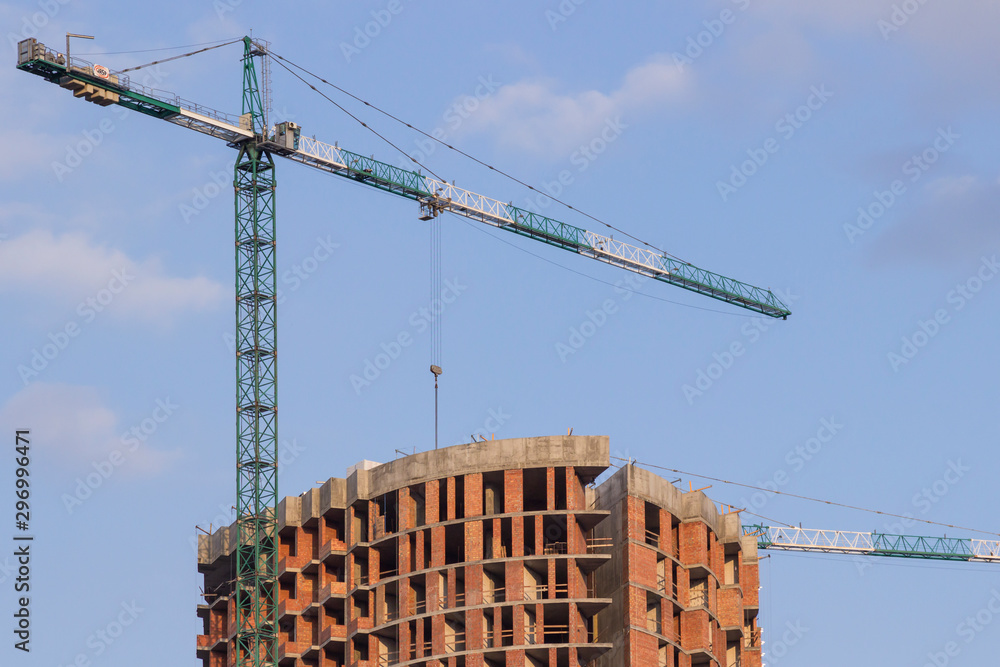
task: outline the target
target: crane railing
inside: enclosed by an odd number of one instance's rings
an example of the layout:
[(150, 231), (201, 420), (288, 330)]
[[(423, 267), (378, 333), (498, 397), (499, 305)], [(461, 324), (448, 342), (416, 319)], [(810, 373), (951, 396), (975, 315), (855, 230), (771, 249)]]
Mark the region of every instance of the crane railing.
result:
[(744, 534), (756, 537), (760, 549), (841, 553), (857, 555), (1000, 563), (1000, 541), (961, 538), (933, 537), (800, 528), (792, 527), (772, 527), (761, 525), (748, 525), (743, 527)]

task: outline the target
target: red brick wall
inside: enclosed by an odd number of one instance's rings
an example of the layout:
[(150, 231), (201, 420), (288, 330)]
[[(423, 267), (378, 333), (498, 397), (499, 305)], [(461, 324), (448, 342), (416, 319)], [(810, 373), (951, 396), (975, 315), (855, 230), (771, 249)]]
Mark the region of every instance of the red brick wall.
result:
[(520, 470), (508, 470), (504, 472), (504, 496), (503, 511), (507, 513), (523, 512), (523, 472)]
[(724, 627), (742, 627), (743, 623), (743, 615), (742, 592), (738, 587), (729, 587), (718, 590), (718, 606), (717, 613), (720, 625)]
[(680, 561), (686, 564), (709, 564), (707, 545), (707, 539), (708, 527), (703, 522), (686, 522), (679, 525), (680, 536)]

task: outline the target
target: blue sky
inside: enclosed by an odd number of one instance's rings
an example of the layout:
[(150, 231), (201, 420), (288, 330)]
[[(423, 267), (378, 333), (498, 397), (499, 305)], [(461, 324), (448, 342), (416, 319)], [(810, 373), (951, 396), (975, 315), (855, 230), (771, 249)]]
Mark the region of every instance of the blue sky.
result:
[[(787, 322), (765, 321), (659, 283), (621, 289), (627, 273), (452, 217), (444, 218), (442, 275), (458, 294), (442, 315), (441, 442), (451, 446), (480, 431), (501, 438), (565, 433), (609, 435), (615, 456), (952, 525), (995, 532), (997, 327), (1000, 173), (995, 161), (997, 90), (988, 77), (1000, 63), (993, 39), (1000, 8), (984, 1), (774, 0), (626, 4), (581, 0), (502, 3), (298, 3), (293, 9), (239, 0), (148, 4), (44, 0), (0, 5), (6, 48), (0, 130), (8, 156), (0, 166), (0, 292), (5, 303), (0, 358), (0, 423), (9, 442), (19, 425), (33, 430), (34, 650), (16, 664), (69, 665), (80, 656), (94, 665), (194, 665), (199, 577), (191, 544), (196, 525), (228, 523), (235, 493), (232, 201), (226, 189), (235, 153), (217, 140), (114, 107), (100, 108), (14, 68), (16, 40), (31, 35), (58, 49), (68, 31), (98, 36), (73, 51), (118, 70), (178, 52), (123, 53), (254, 35), (271, 41), (274, 51), (486, 161), (698, 266), (784, 293), (794, 314)], [(279, 164), (280, 382), (281, 493), (293, 496), (363, 458), (381, 461), (433, 446), (433, 387), (425, 310), (430, 302), (429, 233), (414, 204), (285, 161)], [(974, 665), (993, 660), (1000, 627), (988, 605), (1000, 584), (996, 566), (842, 559), (777, 553), (762, 562), (762, 616), (768, 665), (924, 664)], [(597, 224), (437, 146), (330, 92), (411, 155), (459, 185), (602, 233)], [(709, 496), (780, 521), (809, 527), (988, 537), (981, 534), (899, 520), (715, 483)], [(304, 133), (400, 165), (405, 158), (276, 66), (273, 79), (275, 116), (300, 123)], [(145, 70), (137, 79), (212, 108), (240, 112), (240, 48), (232, 46)], [(369, 386), (350, 381), (403, 333), (413, 338)], [(13, 454), (6, 454), (0, 484), (13, 485)], [(123, 613), (130, 622), (116, 638), (101, 639)], [(4, 572), (4, 610), (14, 608), (10, 577)]]

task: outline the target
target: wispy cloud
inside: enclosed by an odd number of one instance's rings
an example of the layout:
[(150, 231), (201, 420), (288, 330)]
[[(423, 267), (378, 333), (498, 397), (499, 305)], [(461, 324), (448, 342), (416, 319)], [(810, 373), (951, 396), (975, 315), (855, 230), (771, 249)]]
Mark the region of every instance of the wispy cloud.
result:
[[(118, 451), (126, 461), (121, 465), (122, 474), (129, 476), (148, 476), (160, 474), (179, 458), (179, 451), (154, 448), (149, 445), (152, 438), (139, 439), (130, 433), (130, 426), (122, 422), (114, 411), (105, 405), (98, 389), (94, 387), (38, 382), (34, 382), (8, 400), (0, 410), (0, 423), (9, 429), (30, 427), (36, 452), (51, 464), (74, 474), (90, 468), (93, 463), (107, 460), (113, 451)], [(141, 424), (143, 415), (135, 420)]]
[(629, 70), (616, 90), (607, 93), (596, 89), (564, 93), (559, 82), (551, 79), (532, 79), (504, 85), (482, 103), (461, 127), (459, 132), (466, 134), (489, 134), (498, 145), (542, 156), (563, 157), (583, 142), (588, 140), (610, 119), (646, 111), (679, 101), (684, 95), (689, 74), (676, 66), (668, 56), (659, 56)]
[(904, 217), (881, 235), (872, 249), (871, 260), (877, 264), (893, 262), (918, 262), (938, 267), (965, 264), (985, 253), (991, 254), (1000, 249), (1000, 227), (996, 214), (1000, 207), (1000, 181), (985, 182), (971, 175), (945, 177), (929, 182), (924, 188), (924, 200), (908, 215)]
[(996, 60), (995, 37), (995, 26), (1000, 17), (1000, 6), (990, 0), (969, 0), (961, 2), (939, 2), (887, 0), (813, 0), (807, 3), (796, 0), (756, 0), (749, 11), (758, 13), (783, 30), (793, 25), (820, 27), (830, 30), (838, 30), (870, 35), (880, 40), (891, 41), (902, 39), (931, 47), (941, 55), (965, 57), (973, 53)]
[(154, 258), (136, 262), (120, 250), (96, 244), (86, 234), (78, 232), (55, 235), (49, 231), (35, 230), (0, 243), (0, 290), (37, 293), (70, 303), (109, 290), (114, 293), (114, 307), (108, 310), (119, 317), (132, 317), (159, 323), (182, 311), (215, 307), (222, 301), (225, 291), (222, 285), (204, 276), (186, 278), (167, 276), (160, 261)]

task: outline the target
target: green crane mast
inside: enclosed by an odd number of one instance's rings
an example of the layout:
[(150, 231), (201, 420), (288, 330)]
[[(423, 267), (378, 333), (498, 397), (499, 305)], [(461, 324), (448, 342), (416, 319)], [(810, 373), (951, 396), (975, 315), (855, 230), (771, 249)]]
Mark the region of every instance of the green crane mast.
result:
[(265, 115), (254, 60), (265, 55), (249, 38), (244, 38), (243, 125), (248, 126), (255, 137), (239, 144), (234, 177), (235, 194), (237, 410), (237, 469), (236, 628), (236, 664), (240, 667), (263, 667), (277, 664), (276, 508), (277, 502), (277, 323), (275, 169), (273, 158), (263, 145), (266, 138)]
[(486, 197), (435, 179), (305, 137), (295, 123), (287, 122), (268, 127), (255, 61), (269, 57), (265, 43), (244, 36), (242, 116), (237, 117), (197, 105), (131, 81), (126, 74), (56, 52), (32, 38), (18, 43), (18, 67), (72, 91), (75, 95), (102, 106), (117, 105), (219, 138), (239, 151), (234, 169), (236, 274), (237, 457), (236, 635), (235, 654), (237, 667), (274, 667), (277, 663), (276, 509), (277, 501), (277, 366), (275, 154), (418, 202), (422, 221), (448, 212), (536, 240), (767, 316), (784, 319), (792, 313), (772, 292), (678, 261), (662, 252), (641, 248)]

